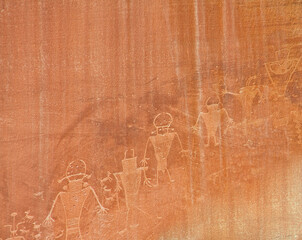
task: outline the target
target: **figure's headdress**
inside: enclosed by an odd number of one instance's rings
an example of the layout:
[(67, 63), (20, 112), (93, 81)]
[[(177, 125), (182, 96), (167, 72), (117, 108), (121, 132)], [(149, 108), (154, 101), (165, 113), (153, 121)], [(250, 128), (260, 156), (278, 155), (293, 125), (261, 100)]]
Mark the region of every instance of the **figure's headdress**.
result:
[(134, 149), (132, 149), (132, 157), (128, 158), (127, 159), (127, 154), (128, 150), (125, 151), (124, 159), (122, 161), (123, 172), (126, 173), (131, 173), (136, 171), (137, 169), (137, 157), (134, 157)]

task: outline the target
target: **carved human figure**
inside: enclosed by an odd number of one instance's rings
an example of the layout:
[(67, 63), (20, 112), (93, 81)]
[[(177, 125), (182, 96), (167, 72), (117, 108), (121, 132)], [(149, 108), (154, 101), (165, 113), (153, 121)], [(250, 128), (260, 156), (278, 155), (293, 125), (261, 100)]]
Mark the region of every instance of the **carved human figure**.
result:
[(66, 176), (59, 181), (59, 182), (67, 181), (67, 186), (63, 187), (65, 191), (60, 192), (56, 197), (49, 213), (43, 224), (46, 227), (53, 227), (54, 234), (54, 238), (57, 238), (69, 240), (85, 240), (81, 231), (83, 226), (87, 232), (86, 228), (89, 228), (88, 221), (82, 221), (83, 214), (88, 215), (91, 217), (96, 210), (98, 214), (105, 213), (107, 210), (100, 203), (94, 189), (85, 182), (84, 179), (91, 177), (86, 174), (86, 165), (84, 161), (80, 160), (75, 160), (68, 165), (66, 172)]
[(246, 86), (241, 88), (239, 92), (239, 96), (242, 106), (245, 120), (250, 120), (254, 101), (257, 95), (259, 96), (259, 100), (258, 102), (259, 104), (262, 100), (263, 102), (263, 95), (258, 86), (256, 80), (257, 76), (253, 76), (249, 78), (248, 79), (246, 85)]
[[(137, 167), (137, 157), (134, 157), (134, 151), (132, 150), (133, 155), (131, 158), (127, 158), (127, 151), (125, 152), (125, 156), (122, 161), (122, 165), (123, 171), (113, 174), (116, 179), (117, 185), (117, 191), (124, 190), (125, 197), (127, 210), (127, 228), (129, 224), (129, 226), (132, 228), (139, 226), (136, 220), (136, 210), (140, 210), (137, 205), (138, 205), (138, 195), (141, 182), (142, 172), (148, 169), (145, 167)], [(120, 182), (122, 183), (122, 187), (120, 186)]]
[(171, 114), (165, 112), (157, 115), (154, 119), (153, 123), (156, 129), (156, 133), (148, 138), (144, 154), (144, 158), (141, 162), (142, 166), (147, 166), (149, 158), (147, 158), (147, 150), (150, 144), (152, 145), (154, 150), (156, 161), (156, 187), (159, 183), (159, 174), (160, 172), (164, 173), (167, 172), (170, 182), (175, 182), (171, 177), (170, 173), (168, 169), (168, 162), (167, 160), (170, 153), (171, 147), (174, 139), (176, 139), (181, 149), (181, 153), (185, 153), (188, 152), (184, 150), (178, 134), (174, 129), (170, 128), (173, 121)]
[(101, 193), (102, 197), (101, 200), (101, 204), (104, 206), (110, 207), (114, 204), (116, 195), (116, 193), (114, 193), (113, 188), (114, 182), (112, 177), (113, 177), (111, 172), (107, 171), (106, 176), (103, 178), (98, 180), (101, 186)]
[(284, 95), (288, 85), (291, 81), (294, 73), (302, 57), (298, 58), (291, 58), (289, 57), (290, 51), (290, 49), (281, 49), (281, 50), (275, 52), (276, 58), (278, 60), (271, 62), (265, 63), (265, 67), (272, 85), (277, 95), (282, 96)]
[(254, 101), (257, 96), (259, 97), (258, 103), (260, 103), (264, 100), (263, 93), (260, 89), (259, 85), (257, 83), (257, 77), (256, 75), (248, 78), (244, 87), (240, 88), (240, 89), (239, 93), (230, 92), (226, 90), (222, 93), (225, 95), (228, 94), (234, 96), (238, 99), (241, 104), (243, 115), (243, 121), (246, 121), (251, 119), (252, 110)]
[[(206, 102), (207, 112), (200, 112), (198, 116), (197, 120), (194, 126), (192, 127), (194, 131), (199, 131), (200, 127), (200, 120), (203, 119), (207, 132), (207, 144), (204, 146), (208, 147), (210, 144), (211, 138), (213, 138), (215, 147), (216, 145), (217, 147), (220, 143), (221, 142), (217, 140), (217, 133), (220, 128), (221, 130), (221, 123), (223, 118), (226, 118), (228, 124), (231, 124), (233, 121), (229, 116), (227, 112), (224, 108), (220, 107), (220, 103), (218, 99), (213, 99), (209, 97)], [(228, 129), (225, 129), (225, 133), (226, 131)]]

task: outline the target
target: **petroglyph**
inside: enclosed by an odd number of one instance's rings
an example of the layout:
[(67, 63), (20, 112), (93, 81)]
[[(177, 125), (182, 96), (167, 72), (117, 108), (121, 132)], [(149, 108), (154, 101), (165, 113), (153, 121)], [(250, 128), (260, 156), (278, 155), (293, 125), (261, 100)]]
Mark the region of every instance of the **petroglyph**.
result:
[[(194, 132), (196, 132), (198, 135), (201, 129), (200, 125), (200, 121), (203, 120), (204, 121), (207, 132), (207, 142), (206, 147), (210, 146), (210, 142), (212, 138), (214, 141), (214, 145), (217, 146), (220, 144), (220, 136), (218, 141), (217, 139), (217, 134), (219, 129), (221, 129), (221, 123), (223, 118), (226, 118), (228, 125), (229, 125), (233, 123), (233, 121), (229, 116), (226, 110), (219, 105), (221, 105), (218, 99), (214, 99), (214, 101), (210, 103), (211, 97), (209, 97), (206, 102), (206, 105), (208, 112), (200, 112), (197, 119), (195, 124), (192, 128)], [(226, 133), (228, 129), (227, 127), (224, 131), (224, 133)]]
[(168, 158), (171, 148), (173, 142), (175, 138), (179, 144), (181, 149), (181, 153), (185, 153), (188, 152), (184, 150), (180, 139), (178, 133), (171, 128), (173, 120), (172, 114), (164, 112), (159, 114), (154, 118), (153, 125), (155, 126), (156, 130), (153, 136), (150, 136), (147, 141), (144, 154), (144, 157), (140, 164), (144, 167), (147, 166), (149, 158), (147, 158), (147, 150), (150, 143), (153, 147), (157, 163), (156, 170), (156, 187), (159, 183), (159, 174), (160, 172), (164, 173), (167, 172), (170, 182), (175, 182), (171, 177), (170, 173), (168, 169)]
[(276, 54), (276, 61), (265, 63), (265, 67), (271, 83), (273, 87), (273, 88), (277, 95), (282, 96), (284, 95), (288, 85), (292, 80), (292, 77), (298, 65), (301, 60), (302, 56), (298, 58), (291, 58), (289, 57), (290, 51), (290, 49), (286, 48), (287, 49), (283, 49), (276, 51), (275, 56)]
[(21, 220), (17, 221), (17, 216), (19, 215), (15, 212), (11, 214), (12, 219), (12, 223), (11, 225), (7, 225), (3, 226), (8, 229), (10, 235), (9, 238), (4, 239), (7, 240), (16, 240), (37, 239), (41, 239), (41, 230), (40, 228), (41, 224), (39, 224), (35, 221), (34, 220), (34, 216), (30, 214), (30, 210), (28, 210), (24, 212), (25, 215)]
[[(60, 183), (67, 180), (67, 184), (64, 188), (65, 191), (60, 192), (56, 197), (49, 213), (43, 223), (44, 227), (53, 227), (54, 232), (54, 236), (59, 236), (63, 230), (64, 232), (66, 240), (83, 239), (82, 236), (80, 225), (82, 214), (84, 210), (92, 212), (95, 212), (101, 216), (102, 214), (107, 212), (107, 209), (103, 207), (99, 201), (95, 191), (87, 182), (84, 182), (85, 179), (90, 178), (90, 175), (86, 175), (86, 163), (81, 160), (76, 160), (71, 162), (67, 168), (66, 174), (63, 178), (58, 181)], [(56, 224), (56, 221), (60, 222), (62, 225)]]
[[(138, 226), (138, 223), (136, 217), (136, 211), (139, 210), (138, 205), (138, 195), (141, 183), (142, 172), (147, 170), (149, 167), (137, 167), (137, 157), (134, 157), (134, 150), (132, 150), (132, 157), (128, 158), (126, 150), (124, 158), (122, 161), (123, 172), (113, 173), (117, 183), (117, 193), (123, 189), (124, 191), (126, 203), (127, 213), (126, 226), (129, 227), (134, 228)], [(122, 183), (122, 187), (120, 186), (120, 182)]]

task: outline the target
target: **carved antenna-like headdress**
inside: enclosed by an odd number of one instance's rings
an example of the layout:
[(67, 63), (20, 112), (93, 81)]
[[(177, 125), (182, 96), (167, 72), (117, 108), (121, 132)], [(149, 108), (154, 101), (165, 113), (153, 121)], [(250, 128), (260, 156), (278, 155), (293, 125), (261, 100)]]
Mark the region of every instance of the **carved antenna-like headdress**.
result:
[(128, 150), (125, 151), (125, 155), (123, 160), (122, 161), (123, 172), (126, 173), (131, 173), (136, 171), (137, 169), (137, 157), (134, 156), (134, 149), (132, 149), (132, 157), (127, 157), (127, 154)]

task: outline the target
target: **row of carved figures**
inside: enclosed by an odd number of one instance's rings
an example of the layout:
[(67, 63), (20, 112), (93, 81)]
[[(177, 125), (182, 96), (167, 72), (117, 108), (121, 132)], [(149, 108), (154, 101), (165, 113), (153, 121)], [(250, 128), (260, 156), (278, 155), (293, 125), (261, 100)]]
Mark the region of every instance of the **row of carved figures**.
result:
[[(119, 193), (123, 188), (126, 202), (126, 208), (128, 209), (127, 222), (132, 228), (137, 226), (132, 217), (134, 210), (139, 210), (136, 203), (142, 176), (144, 179), (144, 184), (150, 187), (159, 186), (159, 173), (166, 173), (171, 183), (174, 181), (172, 178), (168, 168), (168, 158), (172, 144), (175, 138), (181, 149), (181, 154), (188, 154), (188, 151), (184, 150), (178, 134), (171, 126), (173, 119), (171, 114), (165, 112), (157, 115), (154, 119), (153, 123), (156, 129), (155, 133), (148, 138), (143, 159), (140, 163), (140, 167), (137, 166), (137, 157), (134, 156), (134, 150), (132, 150), (132, 156), (128, 158), (126, 150), (122, 165), (123, 171), (112, 173), (116, 181), (116, 188), (115, 193), (116, 201), (119, 208)], [(86, 163), (81, 160), (76, 160), (71, 162), (67, 168), (65, 176), (57, 182), (61, 183), (67, 181), (67, 185), (63, 189), (56, 197), (48, 215), (43, 223), (43, 227), (54, 229), (54, 233), (50, 234), (47, 239), (52, 239), (59, 238), (65, 235), (67, 239), (78, 239), (79, 235), (81, 240), (80, 222), (85, 202), (93, 202), (98, 214), (107, 213), (107, 209), (101, 203), (94, 189), (86, 181), (91, 175), (86, 174)], [(208, 141), (207, 145), (209, 145), (212, 136), (215, 144), (219, 144), (216, 140), (216, 134), (219, 123), (214, 120), (221, 120), (221, 113), (227, 116), (228, 123), (232, 123), (232, 119), (228, 115), (225, 109), (221, 108), (216, 103), (208, 105), (208, 112), (199, 114), (196, 125), (192, 128), (196, 130), (200, 117), (204, 120), (208, 134)], [(16, 224), (15, 219), (17, 214), (13, 212), (13, 224), (9, 225), (11, 236), (6, 240), (22, 240), (26, 234), (29, 234), (29, 230), (23, 225), (32, 222), (33, 216), (30, 216), (28, 211), (22, 221)], [(151, 184), (151, 179), (147, 177), (146, 172), (148, 167), (147, 149), (150, 143), (153, 147), (156, 160), (156, 177), (155, 184)], [(58, 217), (53, 217), (58, 214), (59, 204), (64, 209), (65, 227), (58, 231), (52, 227)], [(30, 234), (32, 239), (41, 239), (41, 234), (40, 225), (34, 222), (33, 227)], [(112, 175), (109, 171), (107, 176), (100, 181), (103, 185), (103, 190), (106, 191), (106, 181), (112, 181)]]
[[(102, 205), (94, 189), (84, 180), (91, 178), (86, 172), (86, 163), (81, 160), (75, 160), (68, 165), (65, 176), (59, 182), (67, 181), (67, 184), (61, 192), (56, 196), (49, 213), (42, 225), (36, 223), (28, 210), (25, 215), (20, 222), (16, 223), (16, 219), (17, 213), (12, 213), (13, 223), (5, 227), (9, 227), (10, 235), (6, 240), (42, 239), (41, 225), (47, 228), (51, 228), (53, 231), (45, 237), (48, 240), (63, 238), (67, 240), (76, 239), (84, 239), (80, 229), (80, 221), (87, 202), (95, 208), (97, 214), (101, 215), (107, 212), (107, 209)], [(155, 117), (153, 123), (157, 132), (148, 138), (141, 166), (137, 168), (137, 159), (134, 155), (134, 151), (132, 149), (132, 157), (128, 158), (126, 152), (122, 164), (123, 172), (118, 172), (113, 174), (117, 184), (116, 191), (116, 199), (119, 206), (118, 192), (123, 189), (125, 194), (126, 206), (128, 210), (127, 215), (127, 222), (130, 227), (137, 227), (138, 223), (133, 220), (133, 211), (140, 210), (137, 206), (137, 199), (142, 177), (144, 178), (144, 184), (150, 187), (159, 185), (159, 173), (167, 173), (170, 182), (174, 182), (168, 168), (168, 158), (173, 141), (176, 139), (180, 146), (181, 150), (181, 154), (188, 154), (188, 151), (184, 150), (178, 134), (171, 127), (173, 119), (170, 113), (160, 113)], [(291, 81), (293, 75), (302, 57), (289, 59), (289, 52), (282, 50), (276, 53), (277, 61), (265, 64), (274, 92), (279, 96), (284, 96), (287, 86)], [(209, 146), (212, 138), (215, 145), (221, 144), (217, 138), (217, 132), (221, 126), (221, 116), (225, 117), (227, 125), (223, 133), (227, 133), (229, 127), (233, 126), (234, 122), (222, 105), (219, 99), (221, 95), (214, 101), (209, 97), (206, 102), (207, 112), (200, 112), (195, 125), (192, 128), (195, 133), (199, 133), (201, 129), (199, 124), (202, 118), (207, 131), (207, 144), (204, 146)], [(224, 89), (223, 95), (229, 94), (239, 98), (244, 112), (244, 123), (250, 118), (253, 102), (256, 96), (259, 95), (259, 104), (263, 99), (263, 95), (259, 87), (255, 82), (255, 76), (248, 79), (245, 87), (241, 88), (240, 93), (232, 93)], [(147, 148), (150, 143), (153, 147), (156, 160), (156, 183), (151, 185), (151, 179), (147, 177), (146, 172), (148, 168)], [(299, 133), (298, 142), (302, 145), (302, 136), (301, 131), (302, 115), (300, 111), (293, 111), (291, 114), (295, 127)], [(64, 210), (64, 219), (63, 223), (64, 227), (56, 229), (55, 225), (58, 218), (57, 216), (63, 213), (59, 211), (60, 207)], [(284, 81), (275, 80), (275, 76), (286, 75), (287, 75)], [(101, 183), (112, 180), (110, 171), (106, 178), (102, 179)]]

